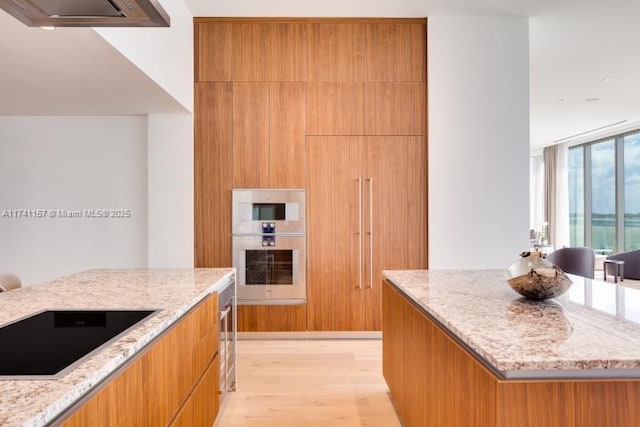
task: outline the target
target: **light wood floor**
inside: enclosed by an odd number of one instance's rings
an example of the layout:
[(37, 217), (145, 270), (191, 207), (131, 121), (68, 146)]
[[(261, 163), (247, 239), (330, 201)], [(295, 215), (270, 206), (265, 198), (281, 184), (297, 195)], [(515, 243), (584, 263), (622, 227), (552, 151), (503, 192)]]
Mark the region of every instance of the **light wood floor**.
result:
[(238, 380), (237, 392), (229, 394), (215, 427), (271, 426), (348, 427), (354, 426), (389, 427), (400, 426), (389, 396), (387, 387), (382, 375), (381, 340), (240, 340), (238, 344)]

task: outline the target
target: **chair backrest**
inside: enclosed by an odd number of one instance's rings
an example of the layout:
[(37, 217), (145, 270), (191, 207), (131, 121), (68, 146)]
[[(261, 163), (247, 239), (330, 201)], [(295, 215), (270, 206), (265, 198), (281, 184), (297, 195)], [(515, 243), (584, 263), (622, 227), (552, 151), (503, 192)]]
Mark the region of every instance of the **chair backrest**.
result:
[(559, 249), (547, 255), (546, 259), (556, 265), (562, 270), (567, 273), (593, 279), (594, 278), (595, 262), (595, 254), (593, 249), (585, 247), (569, 247)]
[(0, 292), (8, 291), (14, 289), (21, 288), (21, 282), (18, 276), (12, 274), (4, 273), (0, 273)]

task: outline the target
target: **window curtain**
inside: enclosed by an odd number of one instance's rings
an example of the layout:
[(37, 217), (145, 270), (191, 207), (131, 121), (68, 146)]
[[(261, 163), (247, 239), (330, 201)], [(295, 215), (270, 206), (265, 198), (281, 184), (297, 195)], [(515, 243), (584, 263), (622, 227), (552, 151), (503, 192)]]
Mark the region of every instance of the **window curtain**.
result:
[(544, 185), (544, 161), (542, 151), (537, 155), (530, 157), (530, 229), (536, 231), (541, 231), (543, 223), (546, 219), (544, 207), (544, 196), (545, 192)]
[(543, 150), (545, 177), (545, 219), (548, 224), (547, 228), (550, 244), (557, 249), (570, 245), (569, 206), (568, 181), (568, 148), (566, 144), (551, 145)]

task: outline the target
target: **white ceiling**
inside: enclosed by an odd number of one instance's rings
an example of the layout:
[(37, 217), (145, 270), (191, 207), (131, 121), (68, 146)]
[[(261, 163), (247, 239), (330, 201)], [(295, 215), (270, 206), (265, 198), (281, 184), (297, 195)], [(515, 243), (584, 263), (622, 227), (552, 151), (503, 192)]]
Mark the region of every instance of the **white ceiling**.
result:
[(109, 44), (91, 28), (59, 28), (54, 31), (47, 31), (26, 26), (0, 9), (0, 115), (121, 115), (159, 113), (186, 113), (185, 109), (159, 86)]
[[(640, 122), (640, 26), (637, 22), (640, 11), (640, 0), (454, 0), (244, 0), (184, 0), (194, 16), (424, 16), (464, 14), (469, 15), (513, 15), (530, 17), (531, 139), (532, 152), (560, 140), (617, 122), (627, 121), (612, 129), (624, 129)], [(89, 28), (64, 28), (51, 32), (26, 27), (0, 10), (0, 56), (3, 60), (0, 69), (0, 114), (27, 115), (104, 114), (141, 114), (157, 112), (184, 112), (183, 108), (156, 84)], [(596, 132), (585, 134), (593, 138)], [(599, 100), (586, 102), (591, 97)]]

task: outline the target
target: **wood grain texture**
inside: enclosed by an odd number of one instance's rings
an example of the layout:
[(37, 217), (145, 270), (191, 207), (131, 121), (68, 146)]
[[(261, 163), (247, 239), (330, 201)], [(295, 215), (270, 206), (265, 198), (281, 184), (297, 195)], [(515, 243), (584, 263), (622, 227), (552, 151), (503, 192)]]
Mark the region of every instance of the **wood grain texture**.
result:
[[(526, 427), (542, 426), (555, 427), (575, 426), (573, 382), (517, 382), (500, 382), (497, 391), (497, 425), (505, 427), (515, 425)], [(603, 426), (616, 424), (597, 424)], [(583, 426), (588, 424), (579, 424)]]
[(195, 81), (200, 82), (232, 81), (232, 24), (227, 22), (212, 22), (210, 23), (198, 23), (194, 25), (195, 41), (194, 45)]
[[(233, 87), (233, 188), (269, 188), (269, 126), (270, 120), (269, 83), (242, 83), (234, 82)], [(231, 222), (227, 222), (228, 232), (231, 228)]]
[(289, 82), (270, 83), (270, 150), (269, 155), (270, 175), (269, 184), (271, 188), (305, 188), (305, 172), (306, 166), (305, 151), (306, 117), (305, 113), (306, 93), (305, 83)]
[(231, 83), (197, 83), (195, 87), (194, 120), (194, 235), (195, 251), (194, 255), (195, 267), (227, 267), (232, 264), (231, 237), (231, 202), (233, 151), (232, 125), (233, 87)]
[(404, 22), (393, 22), (383, 21), (366, 24), (365, 81), (426, 82), (426, 19), (422, 23), (409, 24)]
[(381, 340), (332, 340), (322, 339), (318, 340), (239, 340), (238, 345), (238, 390), (228, 395), (217, 422), (218, 427), (401, 427), (390, 400), (387, 388), (381, 373)]
[(576, 382), (574, 386), (575, 418), (575, 426), (585, 427), (608, 426), (625, 427), (640, 426), (640, 380), (623, 380)]
[(306, 109), (307, 135), (364, 135), (365, 125), (364, 111), (365, 107), (365, 97), (364, 82), (316, 82), (307, 84), (307, 98)]
[(359, 274), (364, 269), (359, 251), (360, 240), (359, 214), (361, 205), (359, 182), (363, 174), (362, 142), (360, 137), (329, 137), (311, 136), (307, 138), (308, 160), (308, 179), (307, 202), (308, 223), (307, 242), (308, 251), (307, 322), (308, 329), (322, 331), (363, 330), (365, 311), (363, 291), (364, 277), (360, 281)]
[[(218, 308), (217, 293), (213, 295), (197, 306), (149, 347), (129, 365), (125, 367), (110, 380), (95, 390), (94, 394), (61, 424), (66, 427), (84, 426), (167, 425), (178, 412), (209, 364), (217, 353), (218, 337), (205, 348), (199, 344), (216, 329), (219, 324), (210, 322), (212, 311), (217, 314)], [(206, 352), (206, 357), (194, 354), (199, 347), (199, 352)]]
[(536, 427), (640, 427), (640, 379), (564, 380), (502, 380), (487, 370), (474, 356), (464, 349), (437, 325), (420, 312), (386, 281), (383, 287), (383, 372), (401, 418), (406, 426), (427, 426), (436, 425), (459, 426)]
[(385, 137), (364, 137), (367, 157), (366, 189), (364, 196), (367, 211), (374, 214), (365, 216), (365, 230), (369, 233), (365, 237), (365, 254), (373, 254), (373, 259), (367, 258), (368, 263), (372, 263), (372, 268), (366, 269), (366, 330), (381, 330), (381, 284), (384, 279), (381, 271), (399, 269), (424, 269), (427, 265), (427, 208), (426, 203), (427, 183), (426, 147), (422, 137), (385, 136)]
[(347, 81), (364, 81), (366, 26), (361, 23), (354, 23), (348, 20), (336, 22), (321, 22), (309, 24), (308, 43), (308, 81), (326, 81), (330, 82)]
[(219, 354), (209, 363), (204, 373), (181, 409), (169, 426), (173, 427), (212, 426), (218, 413), (220, 408), (219, 389)]
[(227, 22), (258, 23), (293, 23), (297, 24), (302, 23), (377, 23), (383, 22), (388, 23), (415, 24), (422, 25), (426, 22), (425, 18), (346, 18), (337, 17), (333, 18), (329, 17), (307, 17), (309, 18), (299, 17), (194, 17), (194, 23)]
[(234, 81), (259, 81), (263, 82), (276, 81), (305, 81), (307, 74), (307, 25), (303, 23), (280, 23), (256, 21), (252, 22), (238, 22), (233, 24), (232, 36), (233, 50), (233, 70), (232, 77)]
[(373, 82), (366, 82), (365, 87), (365, 125), (364, 134), (369, 135), (424, 135), (425, 130), (426, 106), (426, 91), (424, 83)]
[(385, 281), (383, 287), (383, 373), (389, 385), (392, 397), (404, 426), (496, 426), (496, 379), (481, 365), (471, 357), (457, 344), (414, 307)]
[(237, 305), (237, 312), (238, 332), (270, 332), (293, 331), (306, 331), (306, 304), (299, 305)]

